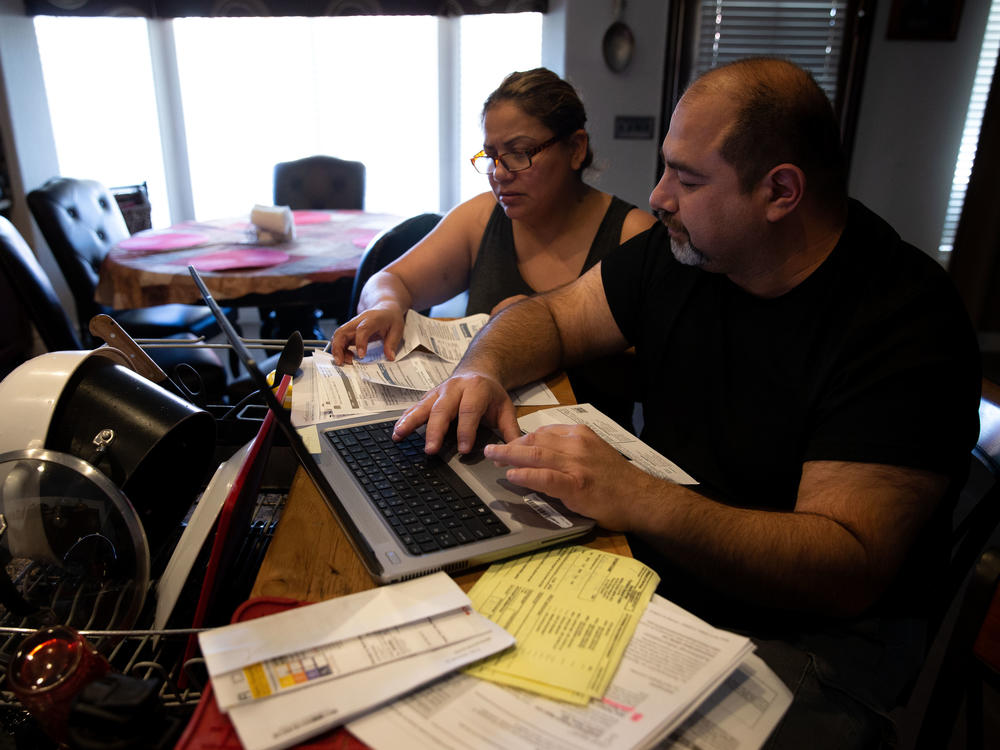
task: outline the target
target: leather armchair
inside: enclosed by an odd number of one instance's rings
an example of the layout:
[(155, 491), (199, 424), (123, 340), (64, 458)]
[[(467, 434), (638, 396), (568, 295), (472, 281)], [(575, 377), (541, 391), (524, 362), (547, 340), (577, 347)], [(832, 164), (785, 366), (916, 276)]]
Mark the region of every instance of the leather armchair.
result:
[(100, 267), (111, 248), (129, 235), (125, 222), (117, 203), (109, 191), (97, 181), (65, 178), (53, 178), (27, 195), (28, 205), (66, 280), (76, 304), (81, 339), (90, 342), (89, 321), (96, 314), (105, 313), (114, 317), (125, 331), (137, 338), (169, 336), (178, 333), (212, 336), (218, 334), (219, 330), (209, 310), (201, 305), (170, 304), (138, 309), (114, 311), (98, 304), (94, 298)]
[[(78, 336), (57, 295), (47, 274), (16, 228), (5, 217), (0, 217), (0, 287), (7, 286), (14, 292), (10, 299), (34, 326), (48, 351), (72, 351), (86, 348)], [(223, 363), (212, 349), (159, 348), (150, 350), (150, 355), (165, 372), (175, 374), (177, 365), (183, 363), (194, 368), (201, 380), (205, 398), (220, 403), (226, 390), (227, 377)], [(20, 361), (27, 359), (31, 354), (26, 349), (21, 352)], [(176, 334), (176, 338), (191, 339), (190, 334)]]
[(0, 275), (13, 292), (13, 299), (35, 327), (46, 348), (50, 351), (79, 350), (83, 348), (56, 294), (46, 273), (18, 231), (7, 219), (0, 217)]

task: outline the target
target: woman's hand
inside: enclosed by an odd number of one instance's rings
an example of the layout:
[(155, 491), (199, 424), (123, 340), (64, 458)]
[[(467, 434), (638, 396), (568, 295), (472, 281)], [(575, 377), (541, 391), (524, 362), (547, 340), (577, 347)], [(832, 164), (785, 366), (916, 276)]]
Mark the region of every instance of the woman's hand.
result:
[[(402, 339), (405, 320), (405, 311), (395, 304), (386, 303), (377, 305), (359, 314), (336, 330), (332, 336), (330, 353), (337, 365), (353, 362), (354, 356), (361, 358), (365, 356), (370, 341), (382, 340), (385, 354), (388, 360), (394, 360)], [(349, 347), (353, 344), (355, 351), (353, 355)]]

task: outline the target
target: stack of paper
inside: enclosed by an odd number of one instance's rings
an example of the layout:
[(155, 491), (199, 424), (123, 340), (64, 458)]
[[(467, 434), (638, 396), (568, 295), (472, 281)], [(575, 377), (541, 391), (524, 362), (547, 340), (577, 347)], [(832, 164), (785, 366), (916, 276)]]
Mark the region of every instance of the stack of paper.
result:
[(519, 418), (518, 423), (523, 432), (530, 433), (542, 426), (556, 424), (581, 424), (589, 427), (600, 437), (646, 473), (681, 484), (690, 485), (699, 484), (696, 480), (684, 472), (681, 468), (646, 444), (590, 404), (574, 404), (540, 410)]
[(287, 747), (344, 722), (428, 682), (511, 646), (514, 638), (471, 608), (470, 600), (445, 573), (436, 574), (200, 633), (199, 639), (220, 710), (228, 714), (245, 749), (258, 750)]
[[(454, 320), (433, 320), (410, 309), (406, 315), (403, 339), (394, 361), (385, 358), (381, 342), (371, 342), (364, 358), (344, 367), (335, 365), (331, 356), (324, 353), (315, 353), (303, 363), (303, 373), (294, 383), (292, 422), (297, 428), (353, 416), (406, 408), (418, 401), (426, 391), (437, 386), (449, 377), (475, 335), (489, 319), (485, 313)], [(522, 391), (522, 404), (556, 404), (557, 400), (543, 384)]]
[(655, 572), (637, 560), (580, 545), (552, 549), (492, 565), (468, 593), (475, 609), (506, 629), (517, 639), (517, 648), (470, 667), (467, 671), (474, 676), (582, 705), (594, 698), (603, 697), (633, 633), (660, 579)]
[(349, 731), (376, 750), (405, 747), (411, 750), (482, 750), (509, 747), (559, 750), (694, 747), (710, 750), (753, 750), (761, 746), (791, 703), (791, 693), (751, 650), (748, 639), (712, 627), (657, 595), (644, 612), (606, 694), (582, 707), (458, 674), (348, 724)]

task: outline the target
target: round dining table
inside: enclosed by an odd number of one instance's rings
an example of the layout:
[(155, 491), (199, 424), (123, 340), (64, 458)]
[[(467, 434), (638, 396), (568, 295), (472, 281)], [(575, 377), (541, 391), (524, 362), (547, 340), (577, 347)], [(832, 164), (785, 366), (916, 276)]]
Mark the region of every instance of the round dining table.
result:
[(117, 309), (130, 309), (170, 303), (197, 303), (202, 299), (187, 269), (190, 264), (199, 270), (213, 296), (220, 302), (235, 306), (265, 306), (274, 307), (322, 304), (349, 290), (363, 252), (374, 237), (403, 220), (400, 216), (354, 210), (293, 211), (294, 238), (270, 244), (261, 243), (248, 218), (182, 222), (165, 229), (146, 230), (121, 241), (110, 250), (101, 267), (95, 297), (98, 303)]

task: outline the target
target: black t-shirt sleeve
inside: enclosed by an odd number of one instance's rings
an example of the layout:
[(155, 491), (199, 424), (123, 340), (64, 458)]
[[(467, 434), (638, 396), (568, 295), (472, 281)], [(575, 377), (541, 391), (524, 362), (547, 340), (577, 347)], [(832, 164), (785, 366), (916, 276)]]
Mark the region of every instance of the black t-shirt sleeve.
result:
[(646, 285), (654, 276), (652, 271), (658, 256), (665, 253), (669, 256), (669, 239), (665, 229), (657, 224), (627, 241), (615, 252), (610, 254), (601, 261), (602, 282), (609, 307), (621, 332), (631, 345), (635, 345), (641, 333), (643, 321), (648, 319), (649, 311), (646, 307)]

